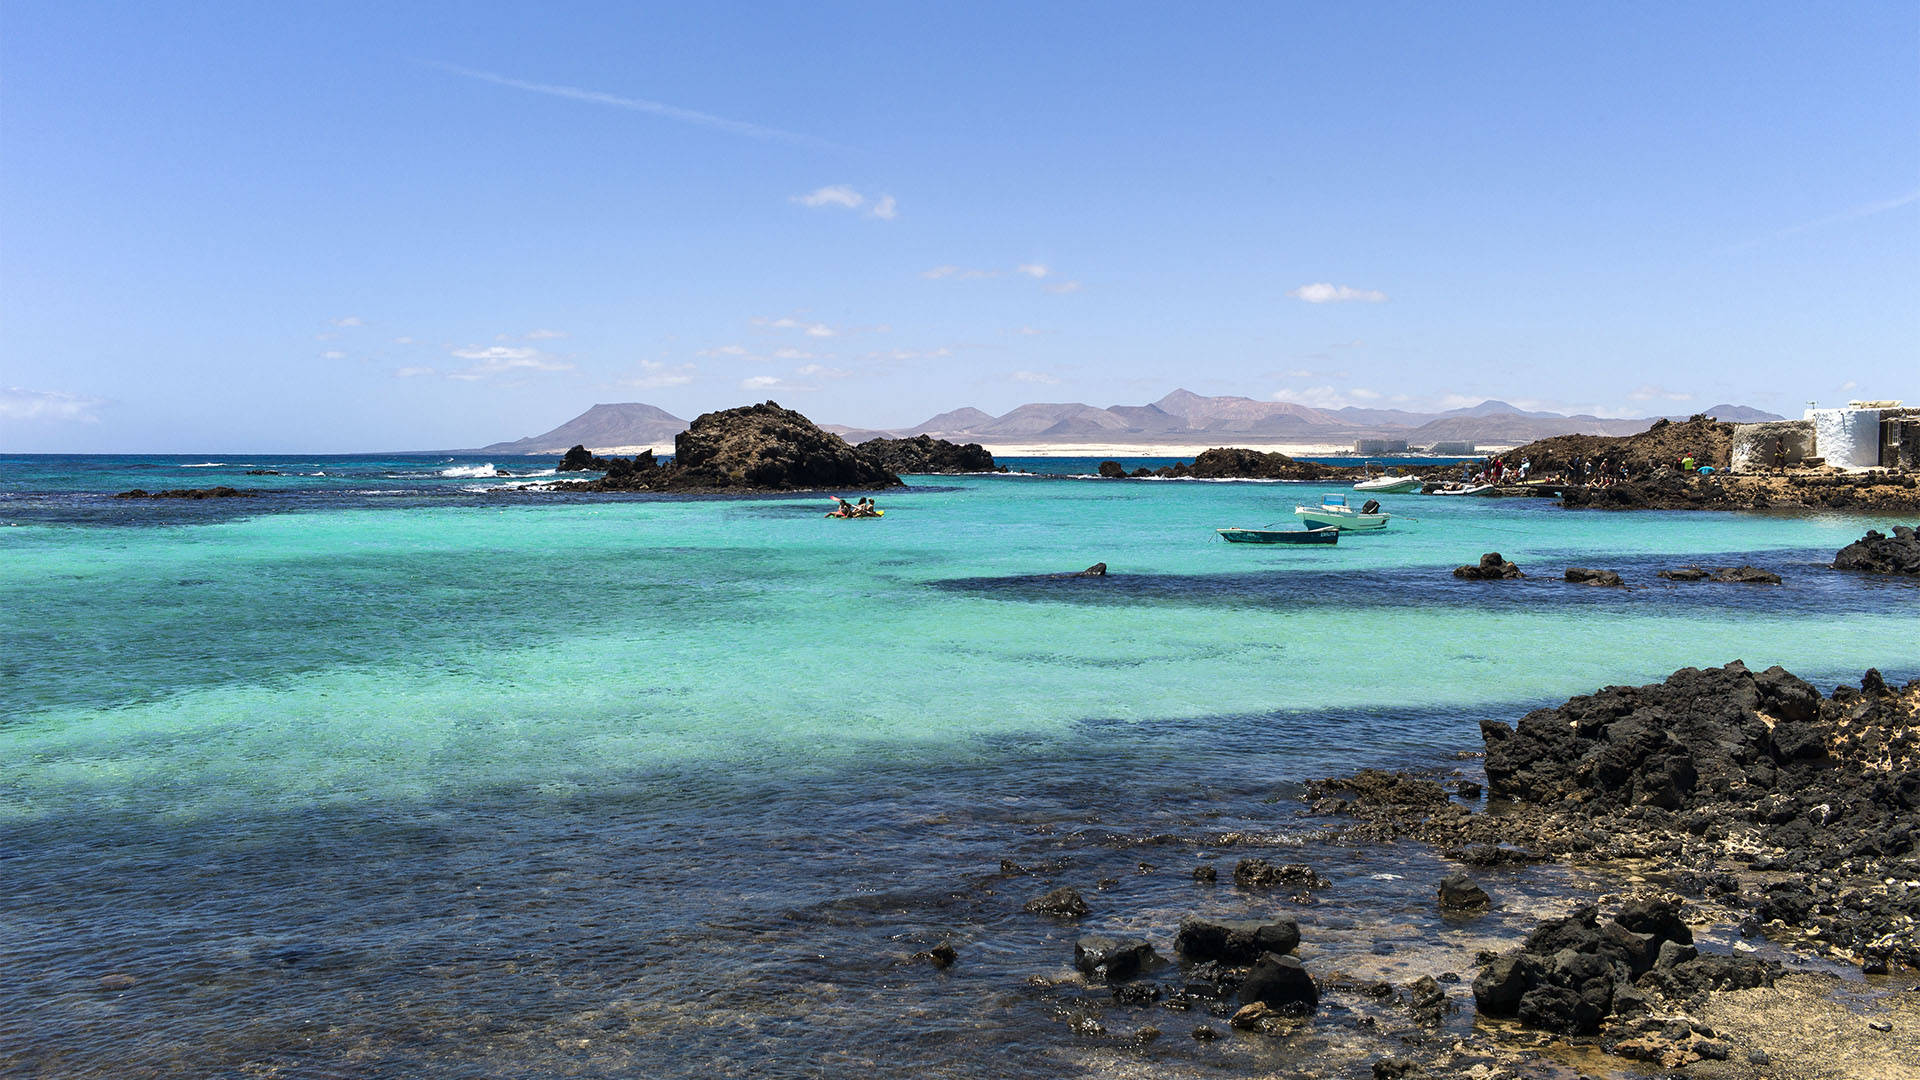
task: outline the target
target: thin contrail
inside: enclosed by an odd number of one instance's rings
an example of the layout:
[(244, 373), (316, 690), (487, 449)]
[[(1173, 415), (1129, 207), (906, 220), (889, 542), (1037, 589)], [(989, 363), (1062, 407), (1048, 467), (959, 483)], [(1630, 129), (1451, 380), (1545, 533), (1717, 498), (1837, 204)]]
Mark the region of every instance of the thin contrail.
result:
[(1785, 228), (1763, 237), (1730, 246), (1727, 251), (1738, 251), (1814, 229), (1868, 217), (1920, 201), (1920, 188), (1898, 196), (1855, 207), (1845, 211)]
[(437, 61), (426, 60), (421, 63), (456, 75), (530, 92), (644, 113), (757, 139), (820, 146), (835, 145), (816, 137), (718, 116), (650, 100), (626, 97), (606, 92), (562, 85), (533, 82)]

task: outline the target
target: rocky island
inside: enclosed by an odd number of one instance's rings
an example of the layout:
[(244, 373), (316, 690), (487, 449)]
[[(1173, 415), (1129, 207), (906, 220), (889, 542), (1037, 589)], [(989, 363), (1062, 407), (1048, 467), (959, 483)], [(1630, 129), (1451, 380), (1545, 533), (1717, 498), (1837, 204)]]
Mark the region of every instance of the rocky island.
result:
[(596, 461), (606, 472), (599, 480), (555, 486), (579, 491), (704, 493), (815, 490), (876, 490), (903, 485), (897, 474), (798, 413), (770, 402), (703, 414), (675, 438), (674, 459), (660, 464), (649, 451), (631, 458), (595, 458), (581, 446), (570, 452), (562, 467), (593, 469)]
[(978, 443), (960, 444), (922, 434), (909, 438), (875, 438), (858, 444), (854, 449), (896, 474), (959, 474), (997, 471), (994, 457)]

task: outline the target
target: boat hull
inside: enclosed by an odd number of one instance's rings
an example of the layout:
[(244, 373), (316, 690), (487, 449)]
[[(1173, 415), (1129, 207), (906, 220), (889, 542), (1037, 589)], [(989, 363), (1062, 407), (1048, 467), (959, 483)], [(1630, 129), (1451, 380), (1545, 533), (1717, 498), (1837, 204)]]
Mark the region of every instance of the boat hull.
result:
[(1353, 485), (1354, 491), (1390, 493), (1408, 493), (1420, 490), (1424, 485), (1424, 481), (1415, 477), (1395, 477), (1364, 481)]
[(1372, 531), (1385, 528), (1391, 516), (1386, 514), (1366, 514), (1355, 512), (1344, 513), (1309, 507), (1297, 507), (1295, 513), (1296, 517), (1311, 528), (1333, 527), (1345, 531)]
[(1308, 544), (1337, 544), (1340, 529), (1333, 527), (1322, 527), (1303, 530), (1274, 530), (1226, 528), (1216, 530), (1225, 540), (1232, 543), (1273, 544), (1295, 545)]

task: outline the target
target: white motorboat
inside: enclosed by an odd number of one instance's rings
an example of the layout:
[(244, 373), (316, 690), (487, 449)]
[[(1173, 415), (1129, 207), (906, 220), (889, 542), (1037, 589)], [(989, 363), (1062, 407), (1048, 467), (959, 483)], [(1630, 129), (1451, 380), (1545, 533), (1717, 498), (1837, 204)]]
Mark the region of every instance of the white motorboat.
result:
[(1382, 471), (1382, 475), (1376, 477), (1371, 475), (1371, 466), (1375, 463), (1370, 461), (1365, 463), (1368, 474), (1368, 478), (1353, 485), (1353, 490), (1366, 492), (1407, 493), (1420, 490), (1425, 483), (1420, 478), (1412, 476), (1391, 476)]
[(1385, 528), (1392, 515), (1379, 511), (1377, 501), (1369, 500), (1359, 509), (1349, 507), (1345, 493), (1328, 493), (1323, 495), (1320, 506), (1296, 506), (1295, 516), (1312, 528), (1333, 526), (1345, 531), (1369, 531)]
[(1462, 487), (1438, 489), (1431, 494), (1447, 496), (1476, 496), (1487, 495), (1495, 491), (1495, 485), (1489, 484), (1474, 485)]
[(1407, 493), (1420, 490), (1425, 482), (1417, 477), (1403, 477), (1383, 476), (1377, 478), (1360, 482), (1353, 485), (1353, 490), (1366, 492)]

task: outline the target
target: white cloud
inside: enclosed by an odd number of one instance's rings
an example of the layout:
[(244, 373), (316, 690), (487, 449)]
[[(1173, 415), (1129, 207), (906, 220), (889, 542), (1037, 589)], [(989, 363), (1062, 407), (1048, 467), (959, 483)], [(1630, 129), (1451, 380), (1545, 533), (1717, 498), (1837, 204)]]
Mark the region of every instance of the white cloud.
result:
[(754, 138), (828, 146), (832, 144), (813, 137), (712, 115), (644, 99), (628, 98), (604, 92), (567, 86), (523, 81), (488, 72), (426, 60), (429, 66), (468, 78), (539, 94), (640, 112)]
[(1679, 402), (1693, 400), (1694, 394), (1667, 390), (1663, 388), (1651, 385), (1642, 385), (1629, 393), (1628, 397), (1635, 401), (1645, 401), (1657, 399)]
[(392, 339), (394, 344), (409, 345), (416, 343), (416, 339), (410, 336), (403, 336)]
[(551, 340), (565, 338), (569, 336), (566, 331), (542, 328), (533, 330), (523, 335), (523, 340)]
[(824, 366), (816, 363), (810, 363), (796, 369), (796, 374), (809, 377), (837, 379), (850, 377), (854, 372), (843, 369)]
[(973, 280), (999, 277), (1000, 271), (994, 270), (965, 268), (953, 265), (941, 265), (922, 272), (920, 276), (932, 280), (948, 279), (961, 280)]
[(1015, 272), (1037, 279), (1044, 278), (1048, 275), (1049, 269), (1046, 265), (1035, 263), (1019, 264), (1015, 269)]
[(813, 392), (818, 390), (818, 386), (796, 383), (778, 376), (763, 375), (750, 377), (742, 380), (739, 385), (742, 389), (756, 392), (767, 391), (790, 392)]
[(1020, 336), (1042, 336), (1052, 333), (1052, 331), (1028, 326), (1023, 326), (1016, 329), (1014, 333)]
[(1023, 370), (1018, 370), (1011, 373), (1009, 377), (1016, 382), (1052, 385), (1062, 382), (1058, 377), (1046, 373)]
[(428, 366), (406, 366), (395, 370), (393, 374), (397, 377), (403, 378), (425, 376), (430, 376), (437, 373), (435, 368)]
[(898, 349), (875, 352), (866, 355), (865, 360), (878, 362), (885, 361), (904, 362), (908, 361), (946, 358), (954, 354), (952, 347), (940, 347), (929, 350), (914, 350)]
[(330, 320), (331, 324), (336, 327), (348, 328), (361, 327), (365, 325), (364, 321), (360, 317), (352, 315), (348, 315)]
[(791, 197), (790, 201), (809, 207), (839, 207), (849, 209), (856, 209), (865, 203), (865, 198), (862, 194), (846, 185), (832, 185), (819, 188), (807, 194)]
[(488, 346), (469, 345), (465, 347), (450, 350), (453, 357), (474, 362), (472, 366), (461, 372), (448, 373), (450, 378), (468, 381), (483, 379), (494, 375), (524, 372), (559, 372), (573, 370), (574, 365), (530, 347)]
[(762, 318), (753, 319), (754, 324), (776, 329), (796, 329), (811, 337), (828, 338), (836, 336), (840, 331), (820, 322), (808, 322), (790, 317)]
[(1071, 294), (1080, 291), (1082, 287), (1081, 283), (1077, 280), (1062, 282), (1045, 286), (1046, 291), (1055, 294)]
[(1286, 295), (1310, 303), (1317, 304), (1333, 302), (1361, 302), (1376, 303), (1388, 301), (1387, 294), (1378, 290), (1353, 288), (1349, 286), (1326, 283), (1313, 283), (1291, 290)]
[(1298, 388), (1284, 388), (1274, 391), (1271, 396), (1273, 400), (1303, 405), (1314, 408), (1335, 409), (1379, 400), (1384, 396), (1381, 392), (1366, 388), (1339, 389), (1330, 385)]
[(642, 360), (640, 364), (641, 375), (621, 381), (624, 385), (639, 389), (655, 389), (685, 385), (694, 381), (696, 369), (694, 364), (668, 365), (662, 362)]
[(894, 220), (897, 215), (897, 203), (895, 198), (889, 194), (879, 196), (870, 212), (872, 216), (884, 220)]
[(35, 391), (17, 387), (0, 388), (0, 417), (12, 420), (45, 420), (96, 423), (99, 419), (95, 410), (106, 403), (104, 399), (53, 391)]
[(1853, 380), (1847, 380), (1840, 385), (1840, 390), (1849, 392), (1857, 389), (1858, 385), (1857, 381)]
[(328, 360), (341, 360), (345, 359), (347, 355), (345, 352), (337, 350), (329, 350), (321, 353), (322, 358)]
[(722, 346), (699, 350), (697, 355), (705, 357), (729, 357), (738, 358), (750, 356), (750, 352), (746, 347), (736, 344)]
[(815, 360), (821, 357), (807, 351), (790, 347), (783, 347), (773, 350), (773, 359), (788, 361), (797, 360)]

